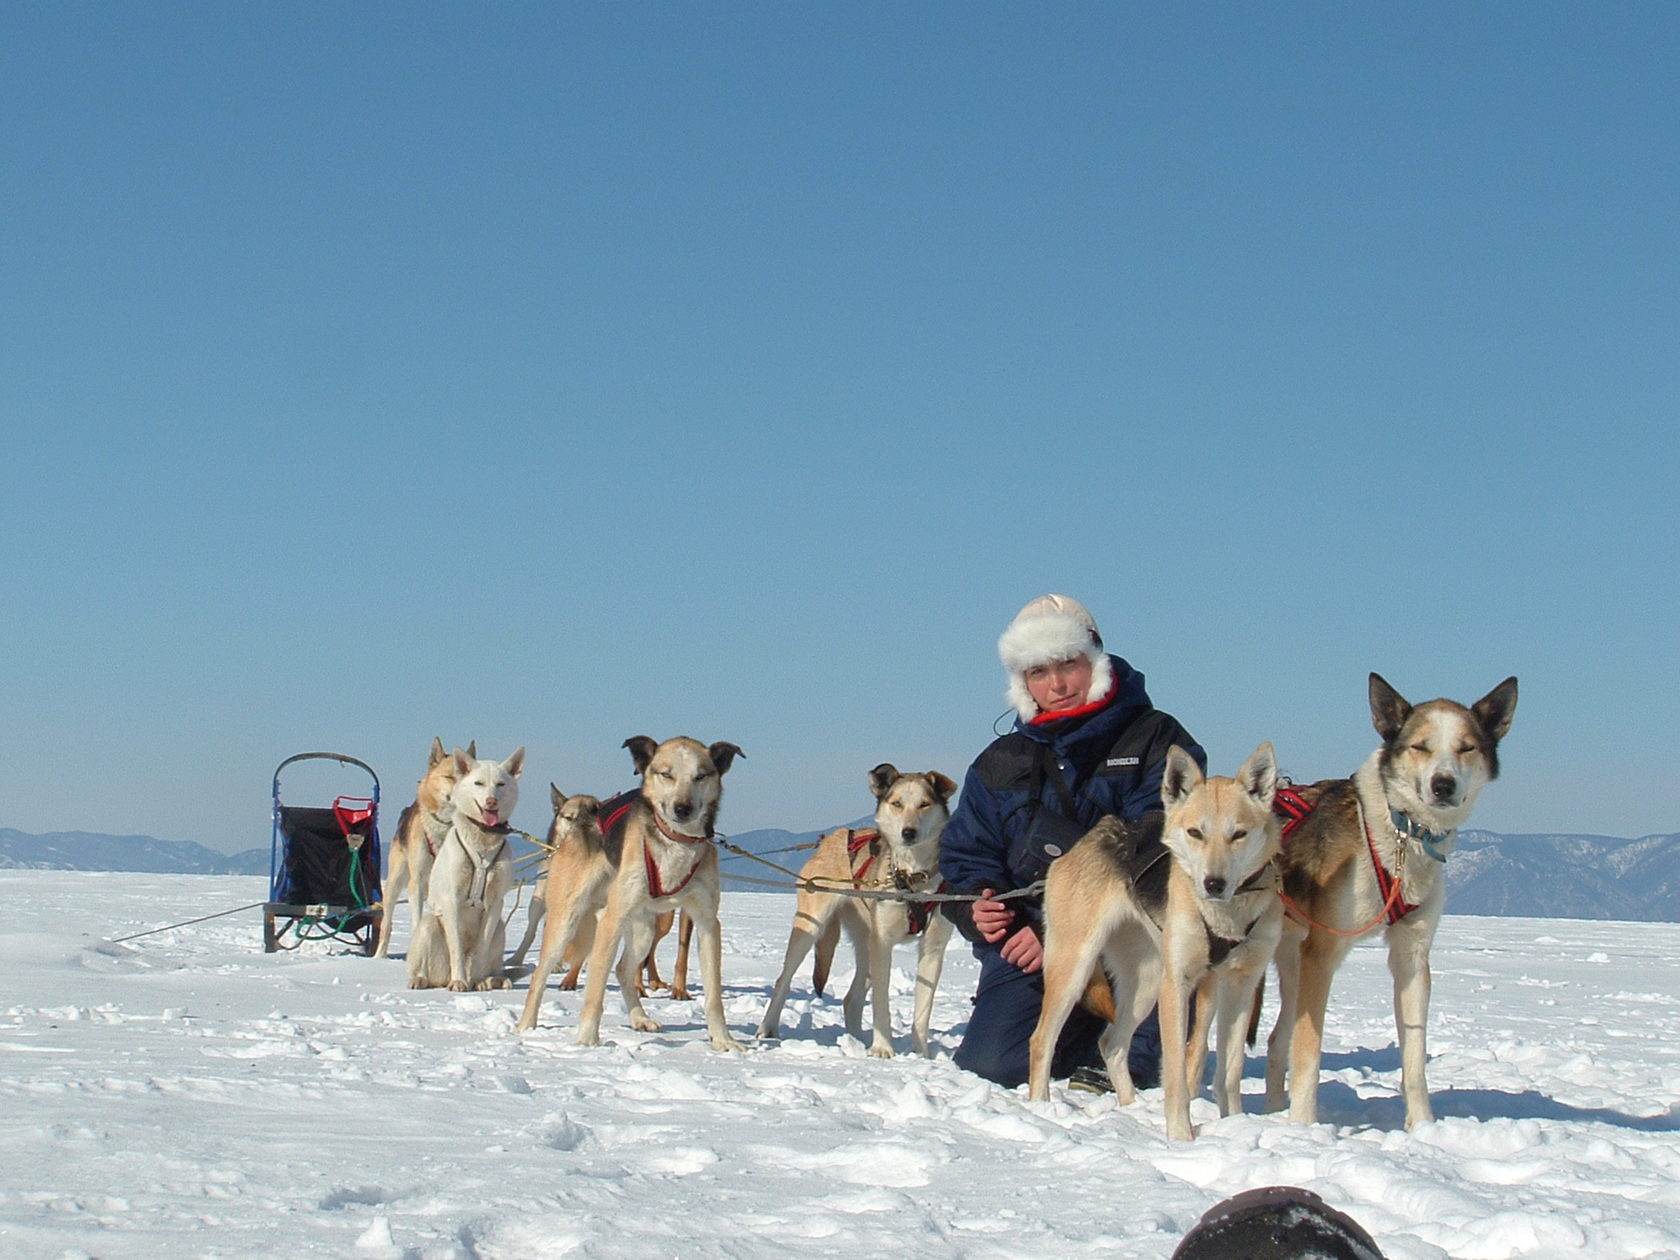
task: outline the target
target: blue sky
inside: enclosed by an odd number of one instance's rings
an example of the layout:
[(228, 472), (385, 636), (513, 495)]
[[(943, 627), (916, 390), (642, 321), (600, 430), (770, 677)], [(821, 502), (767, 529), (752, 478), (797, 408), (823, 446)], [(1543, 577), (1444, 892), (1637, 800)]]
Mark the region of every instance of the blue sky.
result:
[(404, 801), (432, 737), (530, 756), (520, 826), (541, 828), (549, 779), (571, 793), (629, 786), (628, 735), (735, 741), (723, 828), (819, 828), (867, 812), (866, 771), (880, 760), (961, 776), (1004, 709), (994, 641), (1020, 603), (1051, 589), (1077, 596), (1226, 774), (1263, 738), (1299, 780), (1349, 773), (1372, 747), (1365, 674), (1375, 668), (1410, 698), (1475, 698), (1514, 672), (1523, 698), (1479, 826), (1636, 836), (1680, 827), (1668, 790), (1676, 705), (1676, 403), (1680, 398), (1680, 135), (1672, 88), (1680, 11), (1665, 5), (52, 4), (0, 8), (0, 419), (3, 425), (0, 826), (146, 833), (234, 850), (268, 843), (268, 778), (282, 757), (322, 747), (365, 758)]

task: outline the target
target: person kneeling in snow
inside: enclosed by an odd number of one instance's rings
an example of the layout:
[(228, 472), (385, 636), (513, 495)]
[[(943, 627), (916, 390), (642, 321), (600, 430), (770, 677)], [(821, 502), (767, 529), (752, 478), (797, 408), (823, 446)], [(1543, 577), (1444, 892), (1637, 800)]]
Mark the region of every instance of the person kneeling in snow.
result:
[[(998, 651), (1008, 676), (1007, 696), (1017, 716), (1013, 729), (986, 747), (967, 772), (958, 805), (941, 838), (940, 872), (950, 890), (980, 895), (978, 901), (944, 903), (944, 912), (971, 943), (982, 966), (973, 1009), (955, 1061), (960, 1066), (1008, 1088), (1028, 1079), (1029, 1043), (1043, 1000), (1042, 902), (1037, 898), (992, 899), (999, 893), (1028, 887), (1044, 877), (1051, 862), (1107, 813), (1131, 820), (1162, 807), (1160, 795), (1167, 749), (1177, 743), (1206, 771), (1206, 754), (1175, 719), (1151, 706), (1142, 673), (1106, 651), (1090, 613), (1066, 595), (1046, 595), (1027, 603), (999, 639)], [(1058, 1041), (1051, 1074), (1100, 1088), (1107, 1084), (1097, 1041), (1106, 1024), (1082, 1008), (1074, 1009)], [(1134, 1036), (1128, 1060), (1133, 1080), (1142, 1089), (1159, 1083), (1160, 1028), (1153, 1012)]]

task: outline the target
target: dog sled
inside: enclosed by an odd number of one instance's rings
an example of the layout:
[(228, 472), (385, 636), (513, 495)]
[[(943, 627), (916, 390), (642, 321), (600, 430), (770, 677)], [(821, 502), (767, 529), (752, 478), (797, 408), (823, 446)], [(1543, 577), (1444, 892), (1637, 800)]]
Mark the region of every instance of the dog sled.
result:
[[(264, 905), (264, 952), (295, 948), (307, 940), (339, 940), (373, 954), (383, 911), (381, 882), (382, 856), (378, 829), (379, 779), (370, 766), (356, 758), (336, 753), (312, 752), (290, 756), (275, 769), (272, 788), (273, 818), (269, 901)], [(281, 800), (281, 776), (288, 767), (307, 760), (328, 760), (365, 771), (372, 783), (370, 796), (336, 795), (328, 806), (288, 805)]]

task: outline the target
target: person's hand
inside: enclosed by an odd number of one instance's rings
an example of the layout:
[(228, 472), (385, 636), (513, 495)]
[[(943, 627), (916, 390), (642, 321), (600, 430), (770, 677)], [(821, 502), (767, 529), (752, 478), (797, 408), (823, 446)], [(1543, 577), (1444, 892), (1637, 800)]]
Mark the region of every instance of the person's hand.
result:
[(1043, 962), (1043, 951), (1041, 942), (1035, 930), (1030, 925), (1023, 925), (1006, 940), (1000, 952), (1003, 959), (1029, 975), (1040, 970)]
[(976, 930), (988, 944), (994, 944), (1003, 939), (1014, 925), (1015, 917), (1012, 909), (1006, 902), (991, 900), (997, 890), (986, 888), (981, 891), (979, 899), (972, 904), (972, 920)]

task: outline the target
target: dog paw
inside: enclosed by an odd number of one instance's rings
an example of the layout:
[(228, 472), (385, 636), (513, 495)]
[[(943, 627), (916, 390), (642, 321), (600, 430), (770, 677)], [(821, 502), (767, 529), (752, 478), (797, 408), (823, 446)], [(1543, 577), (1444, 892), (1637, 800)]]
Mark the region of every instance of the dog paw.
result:
[(894, 1057), (894, 1049), (890, 1042), (877, 1041), (871, 1044), (868, 1052), (871, 1057), (886, 1059)]
[(662, 1023), (644, 1014), (637, 1016), (632, 1016), (630, 1020), (631, 1026), (636, 1031), (648, 1033), (656, 1033), (662, 1031)]
[(683, 1001), (692, 1000), (692, 994), (686, 985), (672, 986), (670, 996), (672, 1000)]
[(1167, 1135), (1170, 1139), (1178, 1141), (1192, 1141), (1196, 1134), (1195, 1128), (1186, 1121), (1169, 1120), (1166, 1127)]
[(711, 1045), (714, 1050), (721, 1052), (745, 1053), (745, 1047), (731, 1036), (726, 1034), (721, 1036), (711, 1036)]
[(447, 986), (449, 991), (458, 993), (470, 991), (472, 987), (469, 983), (463, 980), (451, 980)]
[(761, 1024), (756, 1033), (757, 1037), (762, 1040), (775, 1040), (779, 1039), (779, 1028)]

